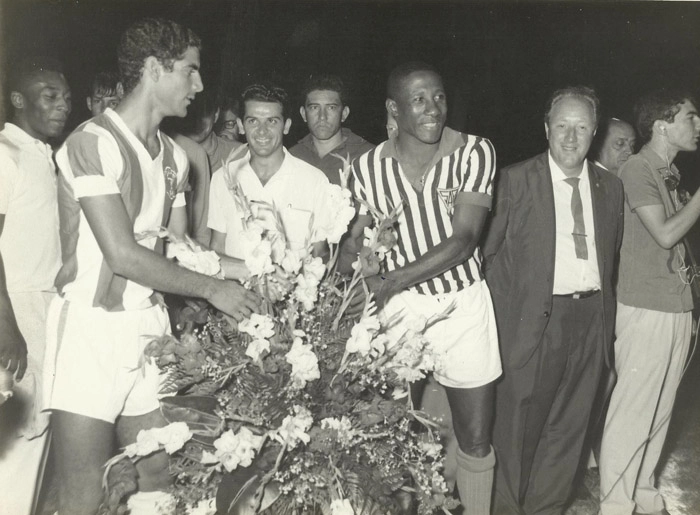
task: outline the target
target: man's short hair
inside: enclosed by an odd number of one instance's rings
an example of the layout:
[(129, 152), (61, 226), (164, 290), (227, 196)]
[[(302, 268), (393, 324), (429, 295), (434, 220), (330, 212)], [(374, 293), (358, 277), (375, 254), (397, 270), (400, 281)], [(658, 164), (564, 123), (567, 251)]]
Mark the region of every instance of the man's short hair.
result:
[(600, 104), (599, 100), (595, 92), (592, 88), (584, 86), (574, 86), (557, 90), (551, 95), (546, 104), (544, 119), (545, 123), (548, 124), (550, 115), (552, 110), (556, 104), (565, 98), (575, 97), (583, 100), (588, 103), (593, 111), (594, 119), (597, 126)]
[(290, 111), (289, 101), (287, 92), (282, 88), (272, 84), (266, 83), (258, 83), (246, 87), (241, 96), (241, 116), (245, 116), (245, 103), (248, 101), (255, 101), (279, 103), (282, 107), (282, 111), (283, 119), (287, 119), (289, 115)]
[(437, 75), (442, 81), (442, 77), (438, 70), (433, 66), (424, 62), (416, 61), (413, 61), (401, 64), (392, 69), (389, 75), (387, 83), (387, 97), (393, 100), (395, 100), (399, 93), (403, 80), (413, 73), (418, 72), (431, 72)]
[(694, 98), (689, 92), (681, 89), (667, 89), (663, 88), (655, 91), (644, 96), (634, 106), (636, 128), (644, 144), (651, 139), (654, 121), (661, 120), (671, 123), (681, 108), (681, 104), (688, 101), (696, 105)]
[(131, 25), (122, 36), (120, 42), (117, 53), (120, 73), (125, 94), (133, 90), (140, 81), (145, 61), (150, 56), (156, 57), (166, 70), (171, 71), (175, 60), (182, 59), (188, 48), (192, 47), (201, 49), (201, 42), (199, 38), (193, 31), (170, 20), (158, 18), (145, 18)]
[(119, 74), (114, 71), (100, 71), (95, 76), (91, 84), (90, 95), (91, 96), (109, 97), (116, 96), (117, 92), (117, 86), (119, 82)]
[(304, 84), (301, 96), (301, 106), (305, 105), (308, 94), (314, 91), (320, 90), (333, 91), (338, 93), (340, 98), (341, 104), (344, 106), (348, 105), (348, 93), (342, 79), (335, 75), (324, 74), (320, 75), (311, 75)]
[(22, 93), (26, 92), (26, 89), (38, 75), (44, 72), (55, 72), (63, 74), (63, 67), (60, 61), (46, 56), (31, 56), (20, 59), (18, 63), (13, 66), (9, 82), (9, 92), (15, 91)]
[(233, 112), (237, 117), (241, 118), (241, 108), (239, 99), (235, 97), (229, 96), (224, 96), (220, 102), (220, 111), (221, 115), (228, 111)]

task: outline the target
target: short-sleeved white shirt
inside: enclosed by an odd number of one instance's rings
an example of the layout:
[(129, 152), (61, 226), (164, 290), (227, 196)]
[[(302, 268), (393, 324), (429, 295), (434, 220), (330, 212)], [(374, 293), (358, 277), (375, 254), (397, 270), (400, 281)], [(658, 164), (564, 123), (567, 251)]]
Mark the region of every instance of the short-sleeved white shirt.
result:
[(3, 258), (8, 291), (12, 293), (46, 291), (52, 290), (55, 278), (61, 264), (56, 186), (56, 172), (52, 157), (52, 150), (49, 145), (32, 137), (14, 124), (7, 123), (0, 133), (0, 214), (6, 215), (0, 241), (0, 252)]
[(188, 163), (185, 152), (166, 135), (159, 131), (160, 149), (158, 156), (152, 158), (146, 148), (130, 130), (115, 111), (108, 109), (105, 113), (84, 123), (72, 133), (58, 152), (56, 158), (61, 174), (59, 181), (59, 207), (61, 215), (61, 236), (64, 262), (57, 279), (57, 285), (62, 296), (67, 300), (115, 311), (142, 309), (154, 304), (153, 289), (112, 273), (79, 204), (81, 198), (114, 194), (120, 194), (133, 224), (133, 232), (138, 243), (151, 250), (162, 251), (162, 241), (155, 237), (140, 238), (141, 233), (156, 230), (167, 223), (171, 208), (184, 206)]
[[(324, 173), (320, 170), (293, 156), (284, 149), (284, 159), (279, 170), (263, 185), (250, 165), (250, 152), (246, 152), (241, 158), (229, 164), (237, 178), (242, 191), (249, 201), (264, 201), (274, 204), (281, 216), (287, 237), (293, 247), (302, 244), (310, 234), (309, 229), (311, 217), (318, 221), (322, 211), (322, 203), (329, 183)], [(241, 234), (244, 229), (242, 217), (227, 186), (224, 174), (226, 168), (221, 168), (213, 174), (211, 185), (208, 226), (213, 230), (226, 234), (225, 243), (225, 253), (233, 258), (245, 259), (245, 248)]]

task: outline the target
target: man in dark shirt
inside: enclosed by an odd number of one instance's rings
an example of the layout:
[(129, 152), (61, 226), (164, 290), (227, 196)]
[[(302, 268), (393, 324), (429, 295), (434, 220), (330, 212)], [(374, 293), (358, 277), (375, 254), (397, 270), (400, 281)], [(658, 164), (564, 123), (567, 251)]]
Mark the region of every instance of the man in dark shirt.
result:
[(375, 146), (341, 125), (351, 112), (346, 103), (346, 94), (344, 84), (338, 77), (326, 75), (311, 76), (305, 85), (302, 95), (304, 104), (300, 108), (301, 117), (307, 123), (310, 133), (290, 149), (290, 153), (324, 172), (331, 183), (340, 184), (340, 172), (344, 162), (335, 155), (339, 155), (351, 161)]

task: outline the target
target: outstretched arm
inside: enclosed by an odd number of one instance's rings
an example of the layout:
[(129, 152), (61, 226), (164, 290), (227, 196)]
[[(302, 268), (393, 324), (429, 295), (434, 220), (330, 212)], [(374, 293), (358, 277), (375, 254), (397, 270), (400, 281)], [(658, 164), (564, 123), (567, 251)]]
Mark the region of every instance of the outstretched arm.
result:
[(248, 316), (258, 308), (259, 298), (236, 282), (217, 280), (185, 269), (140, 245), (134, 239), (131, 223), (119, 193), (80, 198), (80, 203), (89, 224), (94, 234), (106, 261), (114, 273), (160, 291), (188, 296), (204, 298), (217, 308), (238, 320)]
[[(7, 289), (5, 271), (1, 252), (0, 254), (0, 366), (2, 366), (15, 375), (17, 381), (21, 380), (25, 372), (27, 364), (27, 345), (19, 329), (9, 296)], [(5, 214), (0, 214), (0, 238), (2, 235), (5, 218)]]
[(461, 192), (457, 197), (452, 222), (453, 231), (452, 235), (414, 261), (401, 268), (382, 275), (367, 278), (367, 285), (375, 295), (377, 305), (380, 309), (392, 296), (407, 288), (436, 276), (467, 260), (475, 252), (489, 209), (486, 207), (470, 203), (465, 200), (466, 194)]

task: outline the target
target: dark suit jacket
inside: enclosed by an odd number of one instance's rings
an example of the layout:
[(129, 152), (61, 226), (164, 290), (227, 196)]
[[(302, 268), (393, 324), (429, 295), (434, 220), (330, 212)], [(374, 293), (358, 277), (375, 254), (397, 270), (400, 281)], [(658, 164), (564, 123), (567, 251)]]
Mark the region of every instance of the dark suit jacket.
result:
[[(552, 306), (555, 250), (555, 212), (553, 190), (547, 152), (504, 169), (499, 175), (493, 217), (482, 249), (485, 257), (486, 279), (492, 293), (498, 327), (502, 358), (505, 366), (519, 368), (525, 365), (536, 351), (548, 322)], [(596, 247), (602, 290), (601, 300), (604, 317), (604, 344), (608, 347), (612, 343), (616, 308), (614, 293), (615, 268), (623, 231), (623, 187), (619, 178), (588, 161), (590, 177)]]

